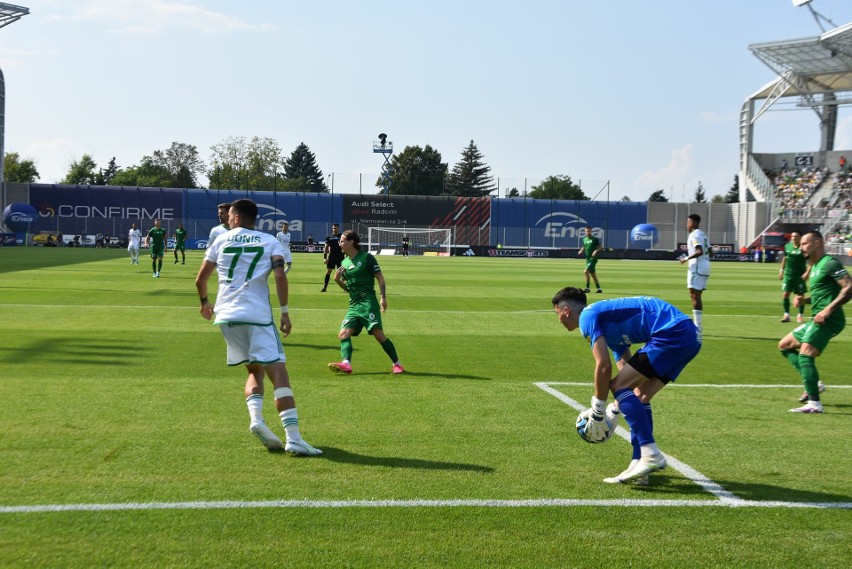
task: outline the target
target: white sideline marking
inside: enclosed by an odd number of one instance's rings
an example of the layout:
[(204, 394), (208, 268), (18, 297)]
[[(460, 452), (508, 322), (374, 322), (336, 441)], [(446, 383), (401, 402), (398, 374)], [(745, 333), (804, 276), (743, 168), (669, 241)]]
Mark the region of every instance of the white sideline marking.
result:
[(842, 502), (829, 502), (823, 503), (739, 500), (658, 500), (624, 499), (598, 500), (566, 499), (490, 500), (485, 499), (455, 500), (343, 500), (333, 501), (311, 500), (247, 501), (212, 501), (86, 504), (16, 506), (0, 506), (0, 514), (29, 513), (46, 513), (95, 511), (189, 510), (279, 508), (330, 509), (343, 508), (427, 508), (432, 507), (447, 508), (470, 507), (505, 508), (534, 507), (742, 507), (832, 509), (852, 509), (852, 503)]
[[(667, 454), (663, 453), (669, 466), (682, 474), (687, 478), (724, 502), (737, 505), (744, 500), (736, 496), (688, 465)], [(585, 406), (570, 397), (551, 387), (549, 382), (539, 382), (533, 384), (580, 412), (587, 410)], [(629, 442), (631, 434), (625, 429), (619, 426), (614, 433)], [(591, 385), (587, 383), (581, 383), (577, 385)]]
[[(802, 388), (801, 382), (793, 384), (767, 384), (763, 385), (751, 384), (686, 384), (670, 383), (667, 387), (688, 388), (747, 388), (751, 389), (774, 388)], [(540, 384), (550, 386), (554, 385), (577, 386), (583, 386), (590, 387), (594, 385), (589, 382), (548, 382)], [(829, 389), (851, 389), (852, 385), (841, 385), (829, 384), (825, 387)]]

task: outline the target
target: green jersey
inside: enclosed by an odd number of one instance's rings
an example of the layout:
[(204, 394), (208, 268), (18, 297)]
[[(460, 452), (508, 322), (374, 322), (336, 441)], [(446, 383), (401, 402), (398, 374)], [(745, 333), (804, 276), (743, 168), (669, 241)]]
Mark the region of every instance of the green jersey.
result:
[(147, 235), (151, 243), (151, 247), (159, 248), (163, 248), (165, 244), (166, 234), (165, 228), (153, 226), (149, 231)]
[[(809, 280), (811, 294), (812, 310), (815, 315), (836, 299), (842, 287), (838, 281), (849, 275), (847, 269), (836, 259), (829, 255), (824, 255), (811, 269)], [(845, 317), (842, 308), (838, 308), (828, 319), (835, 320), (837, 324), (845, 324)]]
[(800, 277), (806, 272), (806, 259), (800, 248), (795, 246), (794, 242), (788, 242), (784, 248), (784, 276), (786, 279)]
[(589, 237), (585, 237), (582, 239), (582, 243), (584, 254), (586, 259), (592, 259), (592, 253), (599, 248), (599, 241), (597, 237), (591, 236)]
[(358, 303), (366, 300), (376, 300), (374, 285), (375, 275), (382, 271), (374, 256), (365, 251), (359, 251), (354, 258), (345, 257), (342, 263), (344, 271), (344, 280), (350, 295), (350, 305)]
[(184, 245), (187, 234), (187, 230), (180, 228), (175, 230), (176, 245), (179, 247)]

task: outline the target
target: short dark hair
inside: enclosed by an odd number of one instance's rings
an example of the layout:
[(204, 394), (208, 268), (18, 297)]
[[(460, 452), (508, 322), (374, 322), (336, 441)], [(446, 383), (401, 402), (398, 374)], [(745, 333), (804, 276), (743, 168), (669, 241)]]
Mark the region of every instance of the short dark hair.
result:
[(804, 238), (804, 235), (809, 235), (809, 234), (813, 235), (820, 241), (824, 241), (824, 238), (820, 231), (816, 230), (810, 230), (812, 231), (807, 231), (803, 236)]
[(217, 209), (223, 209), (228, 210), (231, 208), (232, 204), (233, 203), (228, 202), (224, 202), (219, 204)]
[(361, 250), (360, 241), (360, 237), (356, 231), (352, 230), (345, 230), (341, 236), (341, 238), (351, 242), (357, 250)]
[(690, 214), (687, 219), (691, 219), (696, 225), (700, 225), (701, 219), (700, 215), (696, 214)]
[(552, 304), (555, 306), (566, 304), (585, 306), (587, 305), (587, 298), (585, 292), (581, 289), (574, 287), (565, 287), (557, 292), (552, 299)]
[(234, 210), (236, 214), (240, 216), (241, 220), (244, 225), (254, 225), (258, 214), (258, 208), (255, 202), (249, 199), (240, 199), (235, 201), (231, 204), (230, 208)]

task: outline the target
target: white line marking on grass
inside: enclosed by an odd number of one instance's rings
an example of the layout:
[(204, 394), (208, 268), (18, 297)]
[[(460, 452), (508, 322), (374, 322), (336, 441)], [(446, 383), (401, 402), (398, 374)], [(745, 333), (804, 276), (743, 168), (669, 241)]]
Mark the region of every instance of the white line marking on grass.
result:
[[(669, 466), (722, 501), (735, 505), (743, 500), (691, 467), (675, 458), (664, 453)], [(553, 388), (546, 382), (533, 383), (541, 389), (580, 412), (585, 411), (586, 407), (570, 397)], [(630, 442), (630, 432), (619, 426), (614, 433)], [(579, 385), (591, 385), (587, 383)]]
[(0, 514), (21, 514), (75, 512), (181, 510), (246, 509), (272, 508), (313, 509), (370, 508), (448, 508), (471, 507), (497, 508), (568, 507), (738, 507), (833, 509), (852, 509), (852, 502), (827, 502), (823, 503), (738, 500), (731, 501), (719, 500), (661, 500), (627, 499), (594, 500), (558, 499), (523, 499), (509, 500), (489, 499), (425, 500), (420, 499), (404, 500), (332, 500), (226, 501), (216, 501), (125, 503), (11, 506), (0, 506)]
[[(750, 389), (777, 388), (802, 388), (801, 382), (794, 384), (767, 384), (763, 385), (753, 384), (686, 384), (670, 383), (667, 387), (688, 388), (746, 388)], [(555, 385), (574, 386), (594, 386), (589, 382), (547, 382), (541, 384), (551, 386)], [(828, 384), (827, 389), (852, 389), (852, 385), (844, 385)]]

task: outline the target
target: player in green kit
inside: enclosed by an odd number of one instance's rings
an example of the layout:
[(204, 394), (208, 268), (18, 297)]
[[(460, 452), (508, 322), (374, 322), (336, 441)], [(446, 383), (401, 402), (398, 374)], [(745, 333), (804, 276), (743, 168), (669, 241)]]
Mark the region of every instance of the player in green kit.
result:
[[(785, 244), (783, 257), (779, 271), (778, 277), (782, 282), (784, 314), (780, 322), (790, 322), (790, 298), (791, 292), (797, 297), (803, 297), (806, 291), (804, 278), (807, 270), (806, 258), (800, 248), (801, 236), (798, 232), (792, 232), (790, 241)], [(804, 302), (799, 302), (798, 307), (797, 323), (802, 323), (804, 319)]]
[(584, 255), (586, 260), (586, 264), (584, 272), (586, 283), (584, 292), (590, 293), (590, 277), (593, 279), (597, 288), (596, 293), (603, 293), (596, 273), (596, 266), (598, 259), (598, 254), (602, 249), (598, 238), (592, 235), (592, 226), (586, 226), (585, 231), (585, 236), (582, 240), (582, 248), (578, 251), (578, 255)]
[(155, 219), (155, 226), (150, 229), (146, 237), (146, 245), (149, 245), (152, 261), (153, 277), (158, 278), (162, 267), (164, 253), (166, 249), (166, 230), (162, 228), (160, 219)]
[(181, 223), (174, 233), (175, 243), (174, 253), (175, 259), (174, 264), (178, 264), (178, 250), (180, 250), (182, 257), (182, 264), (185, 264), (185, 243), (187, 232), (184, 228)]
[(801, 375), (807, 395), (806, 405), (789, 410), (796, 413), (824, 413), (819, 391), (819, 374), (815, 365), (815, 358), (824, 352), (830, 340), (845, 328), (845, 317), (842, 306), (852, 298), (852, 279), (843, 265), (835, 258), (826, 254), (823, 236), (817, 231), (811, 231), (802, 237), (801, 248), (810, 263), (809, 282), (811, 297), (807, 299), (796, 297), (794, 302), (797, 307), (801, 302), (811, 303), (813, 316), (812, 320), (797, 327), (779, 342), (779, 349), (782, 354)]
[[(328, 368), (335, 372), (348, 374), (352, 373), (351, 358), (353, 349), (351, 337), (359, 335), (364, 328), (378, 341), (393, 363), (392, 374), (402, 374), (404, 370), (393, 344), (384, 334), (380, 313), (385, 311), (387, 307), (385, 281), (378, 263), (373, 255), (360, 249), (360, 236), (355, 231), (347, 230), (339, 238), (340, 247), (345, 256), (341, 267), (335, 272), (335, 281), (350, 297), (348, 310), (341, 325), (339, 336), (342, 361), (338, 363), (329, 363)], [(379, 282), (380, 300), (377, 300), (374, 287), (374, 280)]]

